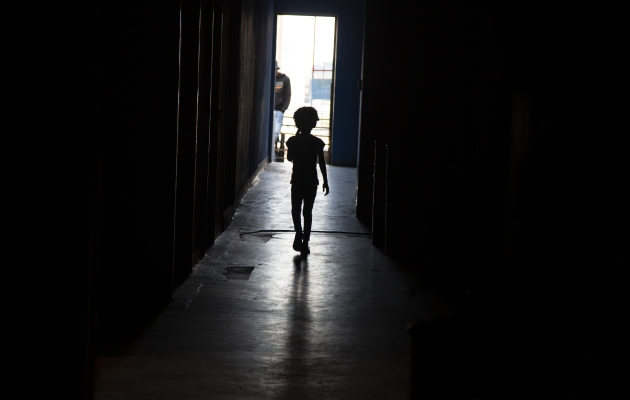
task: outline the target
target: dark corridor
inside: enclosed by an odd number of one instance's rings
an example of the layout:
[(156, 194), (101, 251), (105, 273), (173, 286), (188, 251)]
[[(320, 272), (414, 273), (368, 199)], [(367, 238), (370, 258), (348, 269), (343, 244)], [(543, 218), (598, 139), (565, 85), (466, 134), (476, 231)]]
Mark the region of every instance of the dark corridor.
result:
[[(627, 319), (625, 280), (621, 278), (623, 240), (609, 224), (618, 224), (618, 181), (619, 159), (604, 139), (611, 112), (620, 106), (609, 92), (621, 79), (612, 55), (617, 53), (615, 36), (607, 31), (604, 10), (595, 10), (569, 18), (567, 8), (538, 3), (486, 1), (462, 4), (452, 1), (427, 2), (375, 1), (189, 0), (119, 4), (99, 1), (94, 4), (94, 102), (89, 114), (94, 157), (88, 162), (90, 210), (88, 263), (79, 271), (86, 305), (81, 315), (85, 340), (73, 345), (83, 354), (80, 378), (66, 384), (82, 390), (79, 398), (94, 398), (94, 360), (99, 355), (116, 353), (130, 344), (175, 301), (173, 296), (199, 268), (199, 263), (229, 228), (244, 198), (268, 165), (273, 94), (273, 26), (275, 12), (339, 15), (339, 36), (345, 20), (361, 21), (363, 39), (361, 75), (357, 83), (338, 74), (337, 90), (360, 103), (355, 128), (350, 121), (336, 132), (347, 131), (343, 146), (355, 152), (356, 178), (354, 201), (356, 222), (372, 234), (368, 248), (400, 265), (413, 278), (414, 290), (435, 292), (448, 303), (448, 314), (430, 321), (409, 318), (409, 376), (389, 376), (393, 381), (409, 383), (409, 398), (570, 398), (593, 392), (592, 398), (615, 398), (627, 377), (616, 365), (629, 354), (621, 328)], [(327, 241), (341, 255), (345, 250), (332, 235)], [(400, 307), (393, 295), (388, 307)], [(311, 286), (318, 274), (308, 276)]]

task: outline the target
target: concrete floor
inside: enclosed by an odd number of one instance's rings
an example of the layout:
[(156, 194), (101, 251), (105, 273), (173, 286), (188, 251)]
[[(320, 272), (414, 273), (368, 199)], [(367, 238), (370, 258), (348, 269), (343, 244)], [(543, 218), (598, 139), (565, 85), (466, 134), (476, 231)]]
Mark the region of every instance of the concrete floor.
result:
[(303, 260), (292, 248), (292, 222), (290, 212), (290, 163), (274, 163), (268, 165), (244, 198), (230, 226), (208, 251), (187, 281), (176, 290), (171, 304), (131, 347), (96, 360), (96, 399), (361, 399), (408, 399), (410, 340), (406, 331), (408, 324), (448, 313), (447, 308), (435, 293), (419, 291), (411, 275), (370, 243), (370, 231), (355, 218), (356, 168), (329, 167), (330, 195), (324, 197), (320, 191), (315, 202), (311, 254)]

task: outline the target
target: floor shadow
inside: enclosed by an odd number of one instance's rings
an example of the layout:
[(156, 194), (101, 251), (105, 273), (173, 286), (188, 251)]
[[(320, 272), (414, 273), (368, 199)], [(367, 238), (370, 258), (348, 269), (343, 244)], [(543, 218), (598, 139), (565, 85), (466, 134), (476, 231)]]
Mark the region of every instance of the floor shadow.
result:
[(288, 320), (288, 328), (285, 346), (285, 353), (282, 359), (280, 368), (283, 372), (284, 383), (279, 398), (293, 399), (303, 397), (309, 397), (307, 388), (302, 383), (308, 380), (312, 365), (311, 354), (312, 318), (309, 303), (309, 291), (308, 260), (299, 254), (293, 258), (293, 279), (287, 314)]

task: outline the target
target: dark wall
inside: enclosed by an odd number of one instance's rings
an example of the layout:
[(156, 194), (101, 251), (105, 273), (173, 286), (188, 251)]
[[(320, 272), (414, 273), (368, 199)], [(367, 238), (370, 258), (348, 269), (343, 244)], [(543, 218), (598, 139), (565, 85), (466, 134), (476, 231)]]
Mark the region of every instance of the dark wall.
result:
[(269, 149), (271, 145), (270, 128), (272, 119), (271, 114), (272, 88), (275, 83), (275, 72), (274, 68), (275, 58), (272, 53), (274, 24), (274, 4), (273, 0), (255, 1), (256, 17), (254, 21), (255, 47), (256, 52), (254, 69), (256, 74), (256, 82), (254, 90), (253, 116), (259, 123), (253, 126), (251, 149), (258, 149), (251, 152), (253, 158), (250, 162), (250, 174), (254, 173), (260, 162), (269, 156)]
[(493, 264), (503, 248), (500, 233), (504, 228), (504, 211), (508, 134), (510, 129), (512, 92), (508, 82), (504, 44), (498, 32), (502, 23), (494, 9), (478, 4), (464, 6), (446, 2), (397, 6), (387, 3), (367, 1), (359, 177), (358, 218), (373, 225), (374, 244), (418, 270), (429, 270), (450, 283), (466, 276), (470, 261), (484, 255), (484, 264)]
[(234, 164), (226, 164), (226, 186), (224, 197), (223, 221), (228, 225), (236, 208), (252, 182), (251, 178), (267, 161), (269, 119), (270, 115), (267, 111), (261, 112), (262, 107), (267, 107), (271, 89), (270, 72), (272, 67), (270, 51), (271, 47), (270, 42), (272, 27), (269, 21), (269, 14), (272, 6), (270, 2), (256, 2), (252, 0), (230, 3), (228, 11), (229, 19), (227, 31), (230, 38), (226, 53), (228, 58), (226, 70), (227, 86), (239, 89), (226, 93), (225, 110), (226, 158), (236, 160)]
[[(204, 104), (203, 100), (209, 88), (201, 84), (205, 79), (207, 71), (199, 68), (204, 64), (206, 57), (201, 58), (200, 34), (207, 31), (208, 18), (201, 13), (199, 0), (194, 1), (181, 1), (181, 21), (179, 55), (179, 67), (178, 81), (179, 87), (178, 98), (176, 164), (176, 207), (174, 213), (175, 226), (174, 233), (174, 267), (173, 271), (174, 281), (178, 283), (183, 281), (190, 273), (194, 264), (199, 258), (194, 235), (194, 218), (196, 202), (196, 186), (199, 181), (197, 173), (197, 159), (202, 153), (198, 147), (200, 136), (204, 134), (199, 131), (199, 111), (205, 111), (198, 107)], [(203, 102), (199, 105), (200, 96)]]
[[(613, 126), (618, 77), (623, 74), (609, 58), (617, 54), (619, 36), (615, 34), (613, 10), (590, 10), (576, 13), (571, 19), (564, 18), (565, 10), (559, 6), (544, 8), (530, 4), (518, 7), (518, 29), (514, 31), (513, 75), (514, 91), (508, 200), (507, 259), (507, 275), (513, 283), (510, 293), (503, 296), (521, 313), (520, 317), (532, 321), (522, 351), (528, 358), (541, 360), (538, 364), (540, 376), (555, 377), (551, 392), (574, 397), (614, 397), (624, 379), (615, 365), (628, 354), (628, 347), (617, 327), (628, 311), (620, 300), (622, 291), (618, 247), (620, 236), (613, 226), (619, 211), (615, 204), (619, 179), (616, 166), (622, 157), (601, 133), (619, 130)], [(534, 386), (533, 390), (546, 391), (542, 384)]]
[[(613, 248), (618, 239), (605, 220), (614, 220), (615, 179), (617, 155), (601, 136), (611, 114), (619, 73), (605, 54), (615, 54), (617, 36), (605, 27), (609, 14), (567, 15), (564, 7), (534, 3), (504, 4), (497, 2), (388, 2), (367, 1), (357, 217), (373, 226), (373, 243), (417, 273), (419, 284), (464, 294), (468, 289), (464, 309), (486, 317), (480, 336), (500, 332), (483, 357), (513, 372), (506, 387), (510, 390), (529, 382), (520, 394), (532, 398), (543, 393), (577, 397), (600, 381), (619, 387), (619, 371), (601, 368), (627, 349), (615, 327), (624, 316), (620, 302), (619, 270)], [(481, 367), (480, 359), (465, 361)], [(604, 337), (607, 345), (598, 347)], [(396, 119), (382, 117), (399, 114)]]
[(183, 282), (214, 240), (228, 225), (234, 210), (266, 161), (269, 119), (267, 111), (271, 90), (271, 2), (198, 0), (163, 4), (158, 7), (145, 3), (122, 7), (103, 3), (97, 5), (97, 39), (94, 47), (97, 79), (95, 88), (98, 172), (95, 191), (94, 276), (93, 313), (98, 346), (105, 348), (131, 336), (171, 301), (173, 287)]
[(101, 2), (96, 6), (97, 39), (94, 46), (96, 67), (95, 103), (96, 117), (94, 124), (99, 140), (98, 228), (95, 241), (97, 258), (94, 273), (94, 314), (97, 323), (96, 334), (98, 339), (109, 338), (121, 329), (114, 321), (129, 324), (143, 316), (157, 312), (171, 300), (173, 265), (173, 219), (175, 200), (175, 181), (179, 60), (179, 1), (163, 2), (158, 6), (149, 2), (138, 2), (123, 7)]
[(304, 0), (298, 1), (275, 0), (275, 12), (279, 14), (287, 14), (336, 15), (338, 19), (335, 67), (335, 85), (333, 115), (332, 146), (332, 154), (331, 163), (335, 165), (356, 167), (357, 161), (359, 127), (360, 93), (357, 86), (361, 75), (364, 11), (365, 7), (365, 0), (339, 1), (308, 1)]

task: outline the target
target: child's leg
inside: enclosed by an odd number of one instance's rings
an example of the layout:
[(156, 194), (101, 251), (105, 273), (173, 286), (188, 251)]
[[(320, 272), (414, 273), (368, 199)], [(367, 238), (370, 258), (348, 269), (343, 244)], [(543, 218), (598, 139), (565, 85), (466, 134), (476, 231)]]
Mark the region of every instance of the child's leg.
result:
[(301, 215), (300, 216), (301, 211), (301, 207), (303, 198), (302, 190), (296, 187), (292, 187), (291, 194), (291, 201), (292, 207), (291, 212), (294, 225), (295, 232), (302, 234)]
[(299, 251), (301, 250), (303, 234), (302, 232), (301, 217), (300, 213), (301, 211), (301, 206), (303, 198), (303, 191), (298, 188), (299, 187), (292, 186), (291, 194), (291, 198), (292, 208), (291, 210), (294, 227), (295, 232), (296, 232), (293, 245), (294, 250)]
[(304, 208), (303, 212), (304, 218), (304, 229), (303, 242), (307, 244), (310, 239), (310, 237), (312, 222), (312, 211), (314, 204), (315, 199), (317, 192), (317, 187), (316, 185), (306, 189), (304, 195)]
[(293, 218), (293, 227), (296, 232), (302, 233), (302, 219), (300, 215), (300, 211), (302, 211), (302, 199), (303, 199), (301, 191), (296, 188), (291, 188), (291, 215)]

